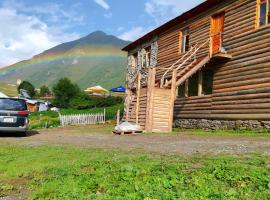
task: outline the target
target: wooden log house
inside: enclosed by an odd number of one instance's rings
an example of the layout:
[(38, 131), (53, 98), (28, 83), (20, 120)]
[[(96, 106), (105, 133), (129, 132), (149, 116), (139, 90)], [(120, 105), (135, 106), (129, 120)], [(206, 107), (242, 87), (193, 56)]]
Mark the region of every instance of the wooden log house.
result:
[(125, 120), (138, 123), (148, 132), (171, 132), (173, 125), (184, 128), (236, 128), (237, 126), (245, 128), (270, 128), (270, 118), (270, 0), (207, 0), (198, 6), (168, 22), (128, 45), (123, 50), (128, 52), (127, 83), (128, 91), (125, 106)]

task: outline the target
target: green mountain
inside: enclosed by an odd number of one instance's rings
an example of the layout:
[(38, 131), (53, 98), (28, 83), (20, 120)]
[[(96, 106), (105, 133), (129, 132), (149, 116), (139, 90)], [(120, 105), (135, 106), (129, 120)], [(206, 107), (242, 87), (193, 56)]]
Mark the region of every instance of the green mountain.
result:
[(98, 31), (77, 40), (61, 44), (33, 57), (32, 59), (23, 61), (4, 68), (0, 70), (0, 82), (2, 83), (15, 84), (18, 79), (23, 80), (27, 80), (33, 83), (37, 87), (44, 85), (52, 86), (58, 80), (63, 77), (67, 77), (78, 84), (83, 89), (84, 89), (90, 86), (100, 85), (109, 89), (124, 84), (125, 76), (126, 54), (120, 49), (129, 43), (114, 36), (105, 34), (104, 32)]

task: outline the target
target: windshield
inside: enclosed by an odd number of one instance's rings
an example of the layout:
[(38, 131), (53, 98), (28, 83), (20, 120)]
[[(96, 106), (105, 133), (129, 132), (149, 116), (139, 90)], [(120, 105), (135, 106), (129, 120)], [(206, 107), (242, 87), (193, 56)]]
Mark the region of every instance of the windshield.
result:
[(0, 110), (17, 111), (23, 111), (27, 110), (27, 107), (25, 101), (20, 99), (0, 99)]

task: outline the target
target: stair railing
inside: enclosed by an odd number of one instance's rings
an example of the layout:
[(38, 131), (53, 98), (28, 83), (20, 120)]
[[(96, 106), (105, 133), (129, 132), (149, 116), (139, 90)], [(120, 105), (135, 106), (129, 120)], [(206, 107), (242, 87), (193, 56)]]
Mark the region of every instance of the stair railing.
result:
[(168, 73), (173, 70), (174, 67), (181, 62), (188, 56), (191, 57), (188, 55), (192, 54), (192, 53), (196, 48), (198, 44), (196, 43), (195, 45), (191, 46), (190, 50), (187, 52), (179, 59), (170, 67), (169, 67), (163, 75), (161, 79), (160, 86), (163, 87), (165, 78)]
[[(209, 45), (210, 39), (209, 37), (204, 43), (199, 46), (200, 45), (196, 44), (195, 45), (191, 47), (191, 49), (169, 68), (163, 75), (161, 79), (160, 86), (161, 88), (164, 87), (164, 81), (167, 74), (171, 71), (177, 71), (181, 69), (185, 68), (185, 64), (190, 61), (193, 57), (195, 62), (196, 58), (197, 58), (197, 52), (201, 49), (207, 44)], [(175, 66), (178, 65), (177, 67)], [(181, 64), (180, 62), (181, 60)]]

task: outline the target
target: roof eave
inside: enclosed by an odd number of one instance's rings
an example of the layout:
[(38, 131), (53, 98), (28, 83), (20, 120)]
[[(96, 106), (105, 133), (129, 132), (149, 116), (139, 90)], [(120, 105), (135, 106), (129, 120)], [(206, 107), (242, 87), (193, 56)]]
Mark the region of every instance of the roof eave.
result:
[(171, 20), (157, 28), (150, 32), (133, 42), (128, 45), (121, 50), (125, 51), (129, 51), (137, 46), (142, 43), (153, 38), (153, 37), (158, 35), (160, 33), (180, 23), (182, 23), (195, 16), (225, 0), (207, 0), (195, 7), (190, 10)]

